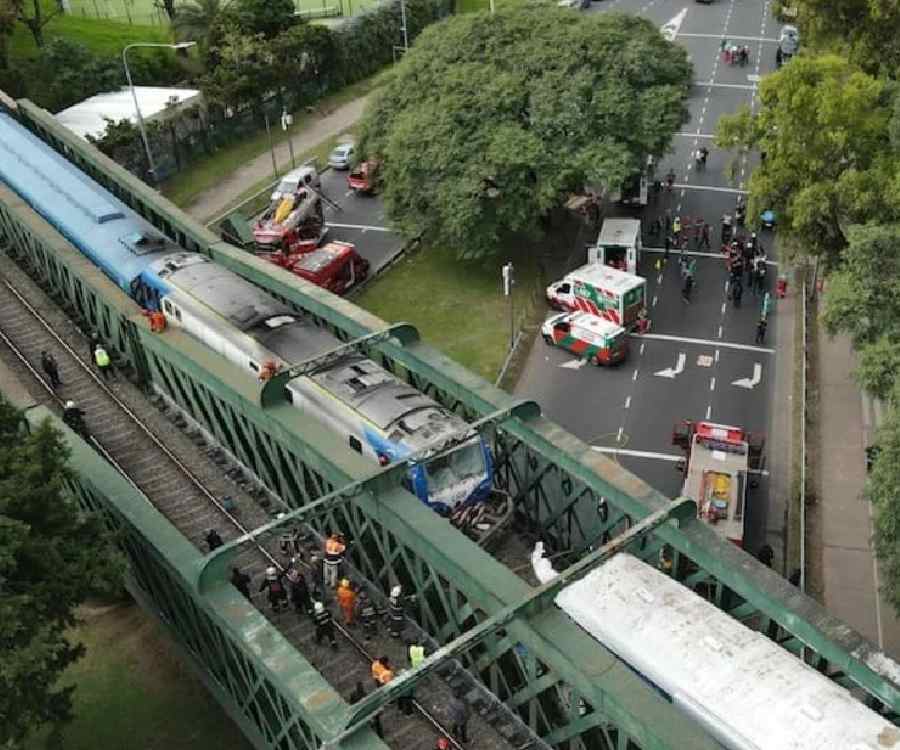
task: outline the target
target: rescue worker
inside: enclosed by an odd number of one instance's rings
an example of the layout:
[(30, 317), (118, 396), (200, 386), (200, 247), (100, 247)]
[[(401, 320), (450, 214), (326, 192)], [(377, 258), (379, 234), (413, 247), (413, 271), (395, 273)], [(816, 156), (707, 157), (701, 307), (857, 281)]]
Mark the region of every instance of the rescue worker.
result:
[(353, 625), (354, 613), (356, 598), (356, 593), (354, 592), (348, 579), (342, 579), (336, 591), (336, 597), (344, 617), (344, 624), (349, 627)]
[(53, 355), (42, 349), (41, 354), (41, 367), (50, 379), (51, 388), (56, 388), (63, 384), (59, 376), (58, 365), (56, 360)]
[(701, 248), (705, 248), (707, 251), (710, 250), (710, 227), (708, 223), (704, 222), (701, 227), (701, 237), (700, 241), (698, 245), (698, 250)]
[(682, 229), (681, 220), (679, 216), (676, 216), (673, 221), (672, 229), (676, 244), (680, 243), (680, 238)]
[(367, 642), (372, 636), (377, 635), (377, 609), (365, 589), (359, 592), (356, 606), (358, 615), (364, 632), (364, 638)]
[(371, 667), (371, 671), (372, 677), (375, 683), (376, 687), (381, 687), (388, 684), (394, 678), (394, 673), (390, 665), (390, 662), (387, 656), (383, 656), (374, 660)]
[(313, 607), (313, 618), (315, 626), (315, 639), (317, 644), (320, 644), (323, 636), (325, 636), (329, 639), (332, 649), (337, 650), (337, 643), (334, 631), (334, 624), (332, 615), (324, 606), (322, 602), (316, 601)]
[(302, 614), (311, 615), (313, 607), (312, 601), (304, 573), (299, 567), (293, 566), (288, 572), (287, 576), (291, 600), (298, 615)]
[(756, 344), (763, 344), (765, 340), (766, 331), (767, 327), (767, 322), (765, 318), (761, 318), (757, 325), (755, 341)]
[(99, 371), (103, 376), (106, 381), (112, 376), (111, 361), (109, 355), (102, 345), (98, 344), (97, 345), (94, 351), (94, 359)]
[(324, 547), (324, 560), (325, 564), (324, 573), (324, 586), (334, 589), (337, 585), (340, 570), (346, 548), (343, 537), (339, 534), (331, 534), (326, 541)]
[[(366, 695), (363, 685), (361, 681), (357, 681), (356, 686), (349, 697), (349, 702), (353, 704), (357, 703), (363, 699)], [(373, 725), (377, 735), (383, 739), (383, 730), (380, 719), (380, 713), (376, 714), (372, 720)]]
[(278, 572), (274, 566), (271, 566), (266, 569), (265, 577), (260, 586), (259, 591), (267, 591), (270, 605), (272, 610), (276, 612), (286, 608), (287, 604), (287, 597), (282, 576)]
[(389, 630), (391, 636), (395, 638), (401, 638), (405, 623), (405, 614), (401, 596), (401, 586), (397, 585), (392, 588), (390, 595), (388, 606)]
[[(401, 712), (406, 716), (412, 716), (414, 712), (414, 686), (410, 686), (397, 697), (397, 705)], [(401, 670), (400, 675), (407, 674), (409, 670)]]
[(96, 348), (101, 343), (99, 336), (96, 332), (92, 332), (89, 338), (88, 345), (88, 360), (93, 361)]
[(418, 641), (413, 641), (409, 647), (409, 659), (411, 668), (416, 669), (425, 660), (425, 650), (423, 645)]
[(251, 595), (249, 586), (251, 581), (250, 576), (242, 572), (237, 567), (233, 567), (232, 571), (231, 582), (234, 587), (249, 601), (251, 600)]
[(215, 529), (210, 529), (205, 538), (207, 544), (210, 552), (211, 552), (220, 547), (225, 543)]
[(462, 699), (463, 692), (460, 688), (454, 689), (454, 696), (448, 705), (448, 711), (449, 717), (452, 723), (452, 733), (460, 743), (468, 743), (467, 728), (470, 714), (469, 707)]
[(85, 415), (84, 411), (77, 407), (74, 401), (70, 400), (65, 403), (62, 417), (65, 424), (71, 429), (82, 436), (85, 440), (89, 439), (89, 434), (84, 419)]

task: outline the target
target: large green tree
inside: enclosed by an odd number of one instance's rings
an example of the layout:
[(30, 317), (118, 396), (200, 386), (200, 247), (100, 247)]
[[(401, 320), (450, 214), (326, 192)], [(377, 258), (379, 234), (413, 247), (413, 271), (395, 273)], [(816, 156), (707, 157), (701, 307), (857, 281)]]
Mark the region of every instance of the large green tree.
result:
[(76, 623), (74, 608), (101, 584), (106, 585), (113, 568), (106, 535), (99, 518), (83, 515), (64, 489), (72, 471), (67, 465), (69, 453), (60, 433), (47, 422), (29, 432), (21, 413), (0, 398), (0, 624), (0, 747), (17, 747), (30, 731), (44, 723), (59, 724), (70, 718), (73, 687), (60, 687), (57, 682), (63, 670), (81, 655), (84, 647), (69, 641), (65, 632)]
[(425, 28), (368, 109), (362, 124), (361, 152), (384, 161), (385, 204), (394, 225), (407, 237), (423, 235), (466, 258), (491, 253), (515, 235), (540, 233), (543, 218), (564, 202), (567, 192), (581, 190), (587, 183), (617, 188), (623, 179), (639, 171), (648, 154), (661, 155), (686, 117), (685, 97), (693, 72), (683, 49), (664, 40), (657, 28), (645, 19), (617, 14), (582, 15), (544, 4), (500, 9), (494, 14), (464, 14)]
[(878, 432), (877, 441), (879, 453), (868, 479), (865, 492), (866, 498), (875, 508), (875, 547), (880, 567), (882, 590), (895, 611), (900, 615), (900, 494), (897, 489), (900, 485), (900, 411), (895, 407), (900, 393), (895, 392), (893, 400), (894, 408), (888, 409), (886, 418)]
[(749, 216), (756, 216), (767, 207), (777, 211), (779, 231), (786, 236), (787, 244), (807, 254), (824, 258), (830, 266), (836, 266), (847, 243), (845, 226), (896, 216), (900, 207), (900, 181), (898, 177), (898, 153), (891, 141), (894, 89), (858, 69), (845, 59), (830, 54), (818, 57), (800, 56), (761, 82), (758, 111), (754, 114), (747, 108), (734, 115), (721, 117), (717, 125), (716, 144), (723, 148), (757, 148), (766, 158), (750, 177)]

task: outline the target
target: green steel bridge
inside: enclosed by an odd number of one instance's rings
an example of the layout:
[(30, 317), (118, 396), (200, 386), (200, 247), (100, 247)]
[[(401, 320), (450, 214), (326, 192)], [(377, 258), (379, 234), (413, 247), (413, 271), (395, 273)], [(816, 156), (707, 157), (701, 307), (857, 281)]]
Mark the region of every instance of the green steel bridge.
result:
[[(28, 267), (53, 297), (85, 330), (97, 330), (142, 383), (164, 393), (293, 510), (207, 555), (195, 548), (115, 469), (66, 429), (79, 475), (71, 490), (81, 503), (104, 514), (130, 560), (129, 586), (139, 602), (160, 620), (216, 698), (257, 748), (314, 750), (325, 745), (383, 750), (386, 746), (369, 727), (369, 719), (405, 690), (456, 659), (549, 746), (563, 748), (669, 750), (719, 747), (718, 743), (571, 621), (552, 602), (558, 590), (623, 548), (657, 566), (664, 553), (669, 573), (741, 621), (763, 633), (897, 722), (900, 709), (899, 669), (872, 644), (773, 572), (696, 521), (693, 503), (669, 500), (541, 415), (537, 404), (516, 401), (422, 342), (412, 325), (389, 325), (361, 309), (224, 242), (30, 102), (5, 101), (4, 106), (34, 132), (185, 249), (203, 253), (310, 316), (344, 342), (345, 348), (359, 350), (463, 417), (489, 440), (495, 457), (497, 488), (513, 498), (517, 523), (568, 567), (557, 580), (536, 588), (424, 506), (401, 486), (402, 466), (376, 470), (351, 456), (287, 405), (270, 398), (270, 386), (236, 379), (225, 360), (177, 331), (155, 334), (135, 304), (11, 191), (0, 185), (0, 240), (8, 254)], [(416, 595), (414, 619), (440, 648), (423, 665), (350, 706), (297, 650), (227, 582), (231, 561), (246, 546), (298, 523), (318, 533), (340, 527), (351, 540), (350, 563), (385, 594), (395, 581)], [(36, 405), (26, 413), (34, 424), (52, 413)], [(296, 372), (316, 363), (298, 363)]]

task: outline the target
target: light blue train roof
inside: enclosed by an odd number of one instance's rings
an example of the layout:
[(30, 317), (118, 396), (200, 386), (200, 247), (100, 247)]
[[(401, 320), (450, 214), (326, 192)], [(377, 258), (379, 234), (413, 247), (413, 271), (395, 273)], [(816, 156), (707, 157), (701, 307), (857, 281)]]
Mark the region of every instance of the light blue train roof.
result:
[(0, 181), (6, 184), (108, 275), (122, 289), (129, 293), (131, 283), (157, 256), (173, 251), (174, 247), (166, 241), (148, 243), (140, 238), (152, 235), (163, 240), (155, 229), (116, 198), (11, 117), (0, 112)]

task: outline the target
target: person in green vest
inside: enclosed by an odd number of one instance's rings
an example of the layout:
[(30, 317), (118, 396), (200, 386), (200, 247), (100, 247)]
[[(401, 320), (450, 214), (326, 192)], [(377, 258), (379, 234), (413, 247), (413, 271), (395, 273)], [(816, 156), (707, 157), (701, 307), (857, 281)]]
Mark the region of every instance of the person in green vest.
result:
[(409, 659), (411, 668), (415, 669), (425, 660), (425, 650), (419, 641), (415, 641), (409, 645)]
[(98, 343), (94, 351), (94, 358), (98, 369), (106, 381), (112, 376), (112, 367), (109, 355), (102, 345)]

